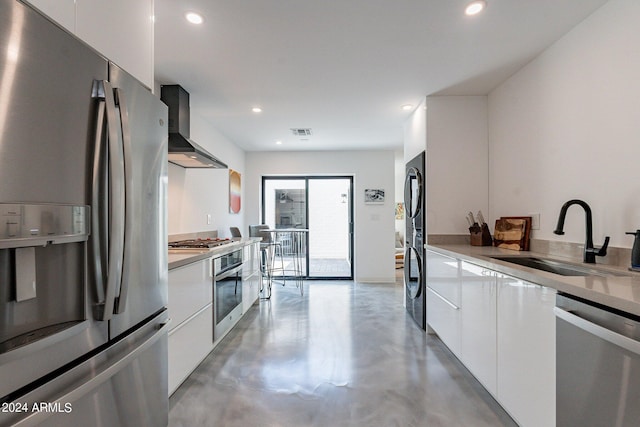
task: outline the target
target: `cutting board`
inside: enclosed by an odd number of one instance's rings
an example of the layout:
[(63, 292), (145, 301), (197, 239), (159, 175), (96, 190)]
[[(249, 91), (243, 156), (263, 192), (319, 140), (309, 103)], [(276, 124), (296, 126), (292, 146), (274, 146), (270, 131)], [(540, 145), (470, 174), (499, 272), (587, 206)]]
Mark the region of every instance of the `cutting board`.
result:
[(531, 217), (502, 217), (496, 221), (494, 232), (494, 245), (500, 248), (520, 251), (529, 249), (529, 238), (531, 223)]

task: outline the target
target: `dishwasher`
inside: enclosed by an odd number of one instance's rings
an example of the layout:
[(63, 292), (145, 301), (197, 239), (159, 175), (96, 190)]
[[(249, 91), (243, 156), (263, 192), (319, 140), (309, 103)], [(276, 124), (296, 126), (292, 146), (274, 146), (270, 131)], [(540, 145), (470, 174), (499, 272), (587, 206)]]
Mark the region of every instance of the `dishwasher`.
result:
[(554, 310), (556, 317), (556, 422), (557, 427), (620, 426), (640, 426), (640, 317), (565, 294), (559, 293), (556, 298), (556, 306)]

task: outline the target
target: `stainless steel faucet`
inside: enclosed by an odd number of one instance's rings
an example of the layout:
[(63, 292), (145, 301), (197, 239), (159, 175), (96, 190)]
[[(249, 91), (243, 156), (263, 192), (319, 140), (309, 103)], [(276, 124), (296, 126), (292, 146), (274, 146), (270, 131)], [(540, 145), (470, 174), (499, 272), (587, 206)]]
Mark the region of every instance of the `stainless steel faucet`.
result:
[(558, 220), (556, 229), (554, 231), (555, 234), (560, 235), (564, 235), (563, 227), (567, 210), (571, 205), (578, 204), (585, 210), (586, 224), (586, 235), (585, 240), (583, 261), (586, 263), (595, 263), (595, 256), (605, 256), (607, 252), (607, 249), (610, 237), (606, 235), (604, 245), (599, 249), (594, 248), (592, 234), (592, 213), (588, 204), (582, 200), (574, 199), (568, 201), (562, 206)]

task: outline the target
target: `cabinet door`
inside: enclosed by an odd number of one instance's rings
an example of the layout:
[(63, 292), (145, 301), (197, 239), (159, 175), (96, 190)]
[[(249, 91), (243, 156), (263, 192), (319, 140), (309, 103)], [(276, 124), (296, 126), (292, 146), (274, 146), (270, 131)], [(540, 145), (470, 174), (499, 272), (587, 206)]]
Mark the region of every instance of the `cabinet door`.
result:
[(426, 252), (426, 280), (427, 286), (450, 302), (457, 306), (460, 306), (460, 260), (428, 250)]
[(168, 304), (169, 314), (172, 320), (172, 329), (176, 327), (207, 305), (212, 302), (213, 287), (211, 273), (211, 259), (201, 260), (169, 271), (168, 280)]
[(498, 363), (497, 381), (498, 399), (503, 406), (522, 427), (542, 427), (555, 425), (555, 319), (553, 311), (555, 304), (555, 290), (507, 276), (498, 273), (497, 337), (498, 347), (497, 359)]
[(248, 245), (243, 248), (243, 267), (242, 271), (243, 277), (248, 277), (256, 273), (258, 269), (258, 243)]
[(153, 0), (112, 0), (108, 1), (96, 0), (76, 0), (76, 35), (112, 61), (134, 76), (152, 90), (154, 86), (153, 49), (153, 25), (154, 5)]
[(426, 275), (427, 293), (426, 297), (427, 313), (427, 322), (430, 328), (436, 332), (439, 337), (456, 356), (460, 356), (460, 261), (456, 259), (431, 251), (426, 251)]
[(27, 2), (46, 15), (68, 31), (74, 34), (75, 26), (75, 0), (28, 0)]
[(246, 313), (253, 305), (259, 296), (259, 286), (260, 276), (254, 273), (253, 275), (243, 280), (243, 313)]
[(213, 334), (213, 313), (211, 302), (194, 317), (169, 332), (168, 343), (168, 383), (169, 395), (171, 395), (179, 386), (196, 368), (213, 349), (213, 344), (212, 340)]
[(259, 243), (248, 245), (244, 249), (243, 278), (243, 313), (247, 312), (259, 297), (260, 276), (258, 269), (258, 253)]
[(458, 357), (460, 357), (460, 308), (441, 296), (432, 289), (427, 286), (427, 321), (430, 328), (435, 331), (442, 342)]
[(496, 395), (496, 384), (497, 380), (496, 365), (497, 361), (496, 350), (496, 305), (497, 301), (496, 288), (496, 275), (493, 271), (462, 261), (461, 268), (461, 360), (470, 371), (484, 386), (491, 394)]

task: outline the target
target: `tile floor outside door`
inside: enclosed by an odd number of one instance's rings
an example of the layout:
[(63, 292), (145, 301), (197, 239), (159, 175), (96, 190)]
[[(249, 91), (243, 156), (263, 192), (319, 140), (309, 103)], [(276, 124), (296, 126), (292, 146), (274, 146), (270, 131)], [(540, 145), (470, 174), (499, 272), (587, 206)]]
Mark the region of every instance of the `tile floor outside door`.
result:
[(306, 281), (307, 290), (302, 298), (294, 286), (274, 286), (272, 299), (255, 305), (170, 399), (169, 425), (189, 427), (205, 426), (242, 427), (265, 426), (293, 427), (364, 426), (434, 427), (443, 426), (516, 426), (513, 421), (438, 339), (418, 329), (403, 307), (403, 288), (401, 284), (364, 284), (348, 281)]

